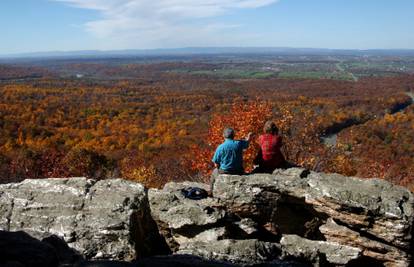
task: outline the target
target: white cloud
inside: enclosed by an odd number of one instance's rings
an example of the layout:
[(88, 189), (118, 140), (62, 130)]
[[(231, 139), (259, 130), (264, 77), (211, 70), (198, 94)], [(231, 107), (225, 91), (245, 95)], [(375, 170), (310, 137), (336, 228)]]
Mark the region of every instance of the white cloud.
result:
[(225, 45), (236, 42), (243, 37), (235, 33), (231, 34), (230, 29), (238, 25), (215, 24), (207, 23), (206, 19), (224, 15), (239, 9), (252, 9), (267, 6), (279, 0), (55, 0), (79, 8), (95, 10), (101, 14), (101, 19), (85, 23), (86, 30), (106, 42), (103, 48), (112, 47), (118, 48), (137, 47), (162, 47), (204, 45)]

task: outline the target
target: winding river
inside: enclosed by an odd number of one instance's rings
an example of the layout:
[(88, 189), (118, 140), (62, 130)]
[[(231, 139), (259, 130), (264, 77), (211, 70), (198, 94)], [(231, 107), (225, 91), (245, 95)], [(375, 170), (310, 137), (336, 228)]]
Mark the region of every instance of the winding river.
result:
[[(335, 132), (322, 136), (320, 139), (323, 144), (329, 147), (333, 147), (336, 146), (337, 142), (338, 134), (342, 131), (350, 127), (361, 124), (366, 123), (366, 121), (362, 121), (362, 122), (349, 123), (345, 123), (344, 122), (343, 127), (338, 127), (338, 128)], [(414, 104), (414, 92), (406, 92), (405, 94), (411, 97), (411, 104), (407, 105), (402, 108), (397, 109), (390, 113), (392, 114), (403, 111), (404, 110), (413, 104)]]

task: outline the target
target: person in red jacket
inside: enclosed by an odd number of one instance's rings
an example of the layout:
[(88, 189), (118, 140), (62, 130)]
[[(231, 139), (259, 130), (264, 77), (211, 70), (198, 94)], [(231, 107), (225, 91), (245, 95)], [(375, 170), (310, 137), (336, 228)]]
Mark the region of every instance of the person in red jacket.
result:
[(286, 161), (281, 151), (282, 143), (282, 137), (278, 135), (279, 131), (275, 123), (271, 121), (267, 121), (264, 126), (263, 130), (263, 134), (259, 136), (258, 141), (260, 148), (259, 152), (256, 158), (254, 163), (259, 166), (253, 171), (256, 173), (271, 173), (277, 168), (286, 168)]

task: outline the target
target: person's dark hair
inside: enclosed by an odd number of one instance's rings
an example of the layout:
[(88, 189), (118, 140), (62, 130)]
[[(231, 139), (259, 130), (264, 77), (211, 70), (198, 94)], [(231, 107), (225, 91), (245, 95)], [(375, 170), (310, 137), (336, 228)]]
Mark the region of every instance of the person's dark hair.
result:
[(264, 124), (263, 132), (269, 134), (278, 134), (279, 132), (279, 130), (276, 125), (273, 121), (266, 121), (265, 126)]
[(223, 137), (229, 139), (234, 139), (235, 135), (235, 133), (233, 129), (231, 128), (225, 128), (223, 132)]

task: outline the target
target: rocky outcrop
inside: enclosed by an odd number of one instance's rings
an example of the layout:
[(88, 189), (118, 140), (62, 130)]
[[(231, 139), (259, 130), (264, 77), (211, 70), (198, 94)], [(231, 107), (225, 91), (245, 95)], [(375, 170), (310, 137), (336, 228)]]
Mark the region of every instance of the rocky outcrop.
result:
[(229, 239), (224, 239), (222, 240), (209, 242), (203, 241), (188, 242), (180, 246), (179, 254), (186, 254), (199, 256), (205, 259), (212, 260), (217, 260), (229, 262), (242, 265), (247, 265), (258, 264), (278, 259), (280, 254), (280, 247), (278, 244), (274, 243), (260, 241), (256, 239), (239, 240)]
[[(215, 255), (209, 259), (204, 254), (202, 258), (194, 255), (183, 255), (179, 254), (148, 257), (131, 262), (127, 262), (110, 260), (87, 260), (74, 250), (68, 247), (64, 240), (56, 236), (51, 236), (40, 241), (23, 232), (12, 232), (0, 231), (0, 266), (3, 267), (138, 267), (164, 267), (241, 267), (231, 263), (217, 260)], [(305, 265), (291, 261), (279, 261), (275, 260), (266, 264), (254, 265), (250, 265), (250, 267), (302, 267)], [(260, 257), (252, 253), (251, 246), (246, 247), (242, 246), (251, 242), (246, 242), (240, 241), (240, 245), (230, 249), (239, 251), (236, 253), (246, 253), (255, 258)], [(228, 259), (227, 251), (222, 251), (222, 257)]]
[(195, 186), (208, 189), (207, 185), (190, 183), (169, 183), (162, 190), (150, 189), (149, 196), (152, 216), (156, 221), (162, 234), (174, 252), (200, 256), (207, 259), (222, 260), (243, 265), (256, 264), (279, 259), (300, 261), (315, 266), (352, 266), (365, 265), (390, 266), (409, 266), (411, 261), (414, 197), (408, 190), (381, 180), (352, 178), (339, 175), (310, 172), (299, 168), (285, 170), (278, 170), (273, 174), (259, 174), (243, 176), (221, 175), (215, 178), (213, 197), (197, 201), (187, 199), (180, 193), (183, 188)]
[[(362, 256), (360, 260), (368, 260), (379, 265), (392, 266), (406, 266), (410, 265), (413, 246), (413, 214), (414, 197), (408, 190), (379, 179), (363, 179), (347, 177), (335, 174), (328, 174), (309, 172), (302, 169), (290, 169), (285, 171), (277, 170), (273, 175), (261, 174), (250, 176), (234, 176), (224, 175), (217, 177), (214, 189), (214, 196), (224, 205), (228, 208), (229, 212), (243, 218), (250, 218), (256, 221), (259, 225), (269, 225), (274, 234), (282, 236), (293, 234), (313, 240), (324, 240), (360, 250)], [(328, 262), (330, 257), (325, 252)]]
[(323, 266), (329, 265), (342, 266), (346, 265), (354, 260), (358, 260), (361, 256), (361, 249), (339, 244), (334, 242), (318, 241), (311, 240), (294, 235), (284, 235), (280, 241), (281, 246), (283, 253), (283, 257), (288, 258), (293, 257), (296, 259), (301, 259), (310, 262), (314, 265)]
[(166, 184), (163, 190), (151, 189), (147, 192), (151, 209), (152, 218), (157, 222), (161, 234), (165, 237), (168, 244), (172, 251), (177, 251), (181, 245), (191, 241), (205, 241), (210, 242), (222, 239), (226, 234), (226, 230), (223, 223), (226, 214), (225, 209), (215, 198), (206, 198), (197, 201), (185, 198), (181, 190), (188, 187), (198, 187), (208, 190), (208, 186), (204, 184), (184, 182), (186, 183), (170, 183)]
[(407, 266), (407, 259), (411, 259), (412, 255), (409, 255), (409, 251), (402, 250), (386, 243), (378, 241), (373, 238), (364, 237), (361, 233), (352, 230), (347, 227), (338, 225), (333, 219), (329, 219), (326, 224), (323, 225), (319, 228), (327, 240), (334, 242), (339, 242), (356, 248), (360, 248), (363, 252), (364, 256), (375, 259), (381, 262), (388, 263), (388, 265), (401, 266)]
[(156, 226), (151, 218), (145, 190), (142, 185), (119, 179), (113, 180), (94, 181), (82, 178), (27, 180), (20, 183), (0, 185), (0, 211), (1, 215), (0, 229), (7, 231), (23, 231), (38, 239), (42, 239), (54, 235), (62, 238), (74, 249), (88, 259), (109, 259), (130, 260), (155, 253), (157, 238)]
[[(183, 255), (178, 254), (174, 255), (153, 257), (141, 260), (137, 262), (137, 266), (142, 267), (206, 267), (240, 267), (240, 265), (236, 265), (231, 263), (221, 261), (211, 260), (207, 260), (201, 257), (190, 255)], [(257, 264), (251, 265), (248, 267), (307, 267), (308, 265), (294, 261), (284, 260), (276, 260), (263, 264)], [(100, 266), (84, 266), (87, 267), (102, 267)], [(112, 267), (118, 267), (117, 265)]]
[(383, 242), (404, 250), (409, 250), (412, 240), (412, 227), (414, 215), (414, 200), (413, 196), (409, 191), (398, 186), (395, 186), (383, 180), (376, 179), (366, 180), (368, 179), (346, 178), (340, 175), (330, 175), (318, 173), (311, 173), (308, 179), (308, 184), (309, 188), (306, 192), (306, 203), (310, 204), (319, 212), (327, 215), (339, 223), (356, 230), (368, 236), (372, 236)]
[[(311, 172), (298, 168), (277, 170), (272, 174), (259, 174), (242, 176), (220, 175), (215, 179), (213, 196), (198, 200), (192, 200), (185, 197), (181, 190), (190, 187), (209, 188), (204, 184), (186, 182), (182, 183), (169, 183), (162, 189), (144, 189), (141, 185), (119, 179), (100, 181), (88, 180), (84, 178), (29, 180), (16, 184), (0, 185), (0, 231), (0, 256), (0, 267), (5, 254), (12, 266), (33, 266), (37, 263), (18, 262), (18, 254), (24, 253), (34, 260), (44, 261), (44, 266), (79, 266), (87, 267), (132, 266), (210, 266), (225, 267), (248, 266), (252, 267), (307, 266), (410, 266), (413, 252), (413, 241), (414, 197), (408, 190), (379, 179), (363, 179)], [(23, 241), (10, 235), (10, 231), (25, 231)], [(125, 260), (130, 262), (94, 261), (90, 259)], [(37, 251), (33, 246), (43, 250), (38, 256), (33, 256)], [(1, 234), (8, 237), (2, 243)]]

